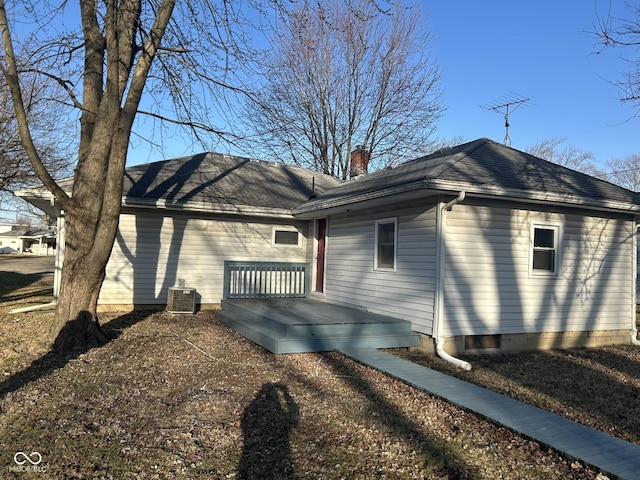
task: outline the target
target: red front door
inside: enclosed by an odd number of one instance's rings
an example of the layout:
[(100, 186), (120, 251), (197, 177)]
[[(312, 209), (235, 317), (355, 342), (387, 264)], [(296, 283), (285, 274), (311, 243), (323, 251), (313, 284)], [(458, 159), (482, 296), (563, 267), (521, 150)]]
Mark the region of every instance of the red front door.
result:
[(318, 292), (323, 292), (324, 286), (325, 251), (326, 237), (327, 219), (320, 219), (316, 221), (316, 237), (317, 243), (316, 266), (316, 281), (315, 290)]

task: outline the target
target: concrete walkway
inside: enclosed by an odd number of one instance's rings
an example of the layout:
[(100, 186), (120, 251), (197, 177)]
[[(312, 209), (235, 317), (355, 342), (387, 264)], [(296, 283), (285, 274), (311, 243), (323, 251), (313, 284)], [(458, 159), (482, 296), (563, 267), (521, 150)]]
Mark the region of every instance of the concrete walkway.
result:
[(361, 363), (386, 373), (411, 385), (443, 399), (466, 410), (476, 413), (499, 425), (509, 428), (517, 433), (548, 446), (562, 453), (596, 467), (605, 473), (622, 479), (635, 480), (640, 479), (640, 446), (587, 427), (560, 416), (431, 369), (421, 366), (372, 348), (343, 348), (340, 352)]

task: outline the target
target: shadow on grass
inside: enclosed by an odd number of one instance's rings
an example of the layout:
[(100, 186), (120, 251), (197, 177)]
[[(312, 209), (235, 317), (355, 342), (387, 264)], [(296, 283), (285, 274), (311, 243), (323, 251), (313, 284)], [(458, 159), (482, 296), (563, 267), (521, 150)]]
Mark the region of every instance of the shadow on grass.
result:
[[(51, 295), (54, 288), (50, 285), (44, 285), (36, 290), (26, 288), (36, 284), (47, 275), (41, 274), (23, 274), (11, 272), (2, 272), (0, 282), (0, 303), (5, 302), (22, 300), (34, 296), (47, 295)], [(22, 289), (28, 289), (25, 291)]]
[[(615, 352), (587, 349), (573, 349), (559, 351), (524, 353), (517, 356), (509, 355), (482, 356), (470, 360), (478, 370), (482, 368), (530, 391), (535, 398), (555, 400), (560, 406), (567, 405), (579, 415), (585, 415), (599, 422), (598, 428), (636, 443), (640, 442), (640, 419), (634, 406), (640, 404), (640, 390), (632, 380), (640, 377), (640, 363)], [(558, 414), (567, 416), (568, 412), (559, 410), (549, 403), (544, 403), (537, 406), (554, 411)], [(474, 382), (473, 377), (465, 372), (450, 371), (452, 375)], [(508, 391), (501, 391), (510, 396), (518, 396)], [(520, 364), (519, 368), (513, 367), (516, 361)], [(533, 399), (523, 398), (527, 402), (532, 403)], [(489, 387), (499, 392), (501, 388)], [(585, 419), (576, 418), (580, 423)], [(632, 382), (627, 382), (624, 378), (629, 378)]]
[[(55, 371), (62, 368), (68, 363), (97, 346), (89, 346), (83, 349), (77, 349), (71, 352), (60, 353), (55, 347), (58, 341), (57, 339), (51, 351), (39, 358), (33, 361), (27, 368), (8, 377), (0, 383), (0, 400), (4, 399), (8, 393), (16, 391), (30, 383)], [(118, 338), (124, 330), (143, 320), (155, 312), (152, 310), (148, 311), (134, 311), (118, 317), (102, 325), (101, 328), (108, 340), (102, 346)]]
[(244, 411), (241, 423), (244, 439), (243, 450), (237, 473), (237, 478), (243, 480), (261, 479), (284, 480), (291, 480), (296, 478), (291, 452), (289, 437), (291, 432), (298, 422), (299, 418), (299, 408), (285, 384), (268, 382), (264, 384)]
[(365, 380), (346, 358), (338, 355), (324, 355), (323, 358), (336, 374), (341, 376), (369, 402), (371, 409), (377, 411), (378, 415), (372, 416), (380, 425), (381, 430), (391, 430), (395, 436), (400, 437), (409, 444), (414, 445), (415, 450), (422, 453), (424, 460), (428, 464), (428, 468), (438, 474), (438, 478), (451, 478), (471, 480), (480, 480), (482, 476), (466, 463), (465, 459), (451, 448), (445, 442), (426, 436), (420, 425), (408, 418), (401, 410), (375, 391), (369, 382)]
[[(622, 374), (627, 377), (635, 379), (640, 379), (640, 360), (633, 360), (621, 353), (619, 353), (610, 348), (604, 350), (592, 349), (572, 350), (567, 353), (568, 356), (578, 357), (590, 361), (594, 361), (603, 366), (613, 371)], [(632, 350), (636, 350), (639, 348), (633, 344), (618, 348)]]

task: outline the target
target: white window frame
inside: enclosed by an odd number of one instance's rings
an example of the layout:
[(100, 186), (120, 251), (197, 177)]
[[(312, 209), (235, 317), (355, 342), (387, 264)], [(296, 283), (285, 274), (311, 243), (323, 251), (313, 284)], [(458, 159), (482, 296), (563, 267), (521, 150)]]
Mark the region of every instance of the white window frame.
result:
[[(380, 219), (375, 221), (375, 229), (374, 236), (375, 234), (374, 261), (374, 270), (379, 271), (396, 271), (397, 265), (398, 239), (398, 222), (397, 217), (393, 217), (389, 218)], [(379, 225), (383, 224), (394, 224), (394, 240), (393, 263), (393, 267), (378, 266), (379, 229)]]
[[(558, 276), (560, 271), (561, 259), (562, 229), (560, 224), (540, 223), (535, 222), (531, 224), (530, 237), (530, 250), (529, 269), (530, 275), (535, 277), (546, 276)], [(534, 269), (534, 251), (544, 251), (546, 250), (552, 250), (554, 254), (553, 270)], [(554, 244), (553, 248), (537, 247), (535, 245), (535, 233), (536, 229), (552, 230), (554, 233)]]
[[(291, 226), (274, 226), (272, 230), (272, 246), (280, 248), (299, 248), (301, 245), (302, 238), (301, 240), (302, 235), (298, 228)], [(276, 232), (281, 232), (279, 231), (286, 232), (297, 232), (297, 244), (290, 244), (276, 243)]]

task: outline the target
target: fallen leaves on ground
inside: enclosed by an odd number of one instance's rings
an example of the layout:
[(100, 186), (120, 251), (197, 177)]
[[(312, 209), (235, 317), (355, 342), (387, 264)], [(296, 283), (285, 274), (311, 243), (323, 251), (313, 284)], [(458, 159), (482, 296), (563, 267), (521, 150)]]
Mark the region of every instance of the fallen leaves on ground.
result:
[(38, 478), (155, 479), (235, 478), (268, 479), (604, 479), (597, 471), (414, 388), (335, 353), (283, 355), (272, 355), (219, 323), (214, 312), (205, 311), (192, 315), (172, 315), (165, 312), (139, 312), (104, 315), (101, 322), (116, 338), (104, 346), (67, 358), (51, 356), (43, 346), (43, 330), (52, 317), (51, 313), (8, 315), (16, 301), (0, 303), (0, 348), (7, 353), (0, 362), (0, 475), (24, 479), (24, 473), (13, 470), (15, 452), (39, 452), (43, 458)]

